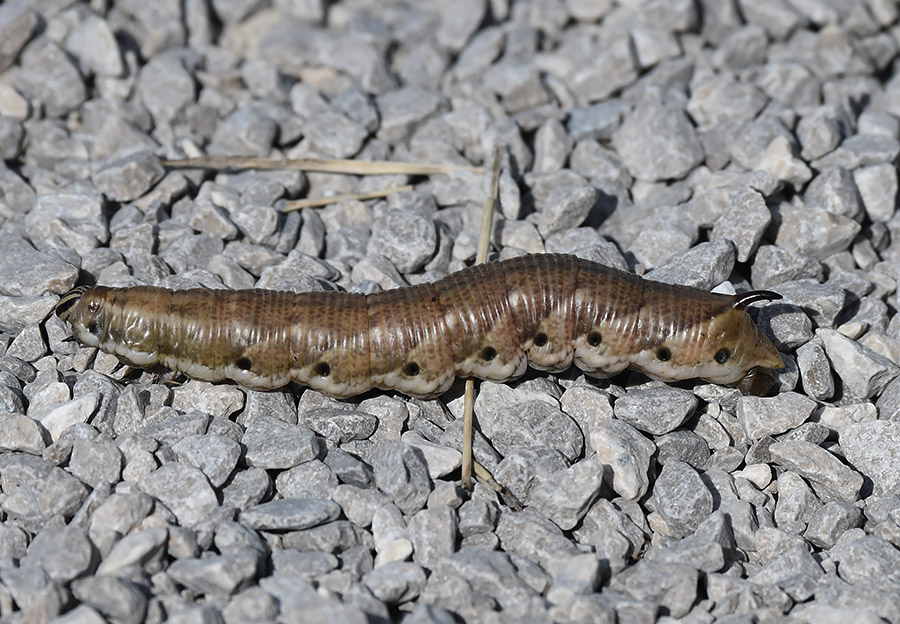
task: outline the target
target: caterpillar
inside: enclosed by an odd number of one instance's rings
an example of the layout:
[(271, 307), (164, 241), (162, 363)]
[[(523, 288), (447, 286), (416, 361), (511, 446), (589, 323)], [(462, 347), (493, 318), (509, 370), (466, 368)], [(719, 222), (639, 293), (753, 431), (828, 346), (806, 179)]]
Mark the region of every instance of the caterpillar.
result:
[(784, 367), (778, 351), (751, 319), (744, 307), (756, 301), (779, 299), (780, 295), (766, 290), (732, 295), (715, 294), (688, 287), (664, 284), (569, 255), (537, 254), (469, 267), (435, 282), (368, 294), (337, 292), (294, 293), (262, 290), (171, 290), (146, 286), (126, 288), (79, 287), (60, 298), (54, 312), (72, 326), (73, 336), (82, 343), (116, 355), (129, 366), (147, 367), (159, 364), (197, 379), (215, 382), (230, 380), (251, 389), (275, 389), (294, 382), (342, 399), (374, 389), (397, 390), (414, 397), (432, 398), (445, 392), (458, 376), (505, 382), (522, 375), (528, 367), (558, 373), (574, 364), (591, 376), (608, 377), (629, 368), (665, 381), (701, 378), (714, 383), (735, 385), (746, 392), (764, 394), (773, 383), (771, 371)]

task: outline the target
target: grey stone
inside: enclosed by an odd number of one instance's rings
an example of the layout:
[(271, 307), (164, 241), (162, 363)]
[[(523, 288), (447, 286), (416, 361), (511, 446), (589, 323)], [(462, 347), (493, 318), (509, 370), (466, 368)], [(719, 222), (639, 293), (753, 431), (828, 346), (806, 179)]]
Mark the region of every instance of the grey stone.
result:
[(668, 526), (676, 536), (684, 536), (694, 532), (713, 510), (713, 497), (696, 471), (687, 464), (677, 461), (670, 461), (665, 464), (654, 486), (653, 495), (659, 512)]
[(154, 502), (151, 497), (143, 493), (134, 492), (132, 493), (116, 493), (111, 495), (101, 504), (94, 509), (90, 522), (90, 534), (100, 530), (111, 530), (121, 535), (127, 534), (152, 512)]
[(399, 604), (413, 600), (420, 594), (426, 583), (426, 575), (421, 566), (408, 562), (390, 562), (366, 574), (363, 578), (363, 582), (376, 598), (388, 604)]
[(232, 594), (244, 587), (254, 579), (257, 574), (257, 560), (255, 554), (243, 553), (244, 554), (215, 555), (199, 559), (186, 558), (175, 561), (167, 569), (167, 573), (180, 584), (198, 594), (213, 595)]
[(763, 310), (774, 309), (777, 305), (791, 304), (804, 310), (818, 327), (833, 327), (839, 313), (843, 310), (846, 303), (847, 295), (843, 289), (831, 284), (821, 284), (815, 283), (810, 280), (799, 280), (783, 284), (778, 287), (778, 292), (783, 295), (783, 299), (775, 305), (768, 306)]
[(320, 454), (314, 433), (305, 427), (289, 424), (271, 416), (260, 414), (247, 422), (247, 428), (241, 443), (246, 449), (244, 458), (249, 466), (271, 469), (286, 469), (316, 458)]
[(141, 69), (137, 81), (137, 93), (157, 124), (168, 122), (190, 102), (194, 101), (196, 85), (193, 77), (178, 58), (173, 56), (158, 56), (150, 59)]
[(468, 0), (453, 8), (445, 6), (439, 9), (440, 21), (435, 35), (438, 44), (442, 47), (455, 52), (459, 51), (477, 31), (479, 26), (484, 18), (488, 4), (483, 0)]
[(253, 508), (240, 512), (240, 518), (241, 522), (255, 529), (280, 531), (287, 530), (301, 530), (317, 526), (336, 519), (340, 514), (340, 507), (332, 501), (319, 499), (282, 499), (258, 505)]
[(215, 529), (214, 545), (221, 554), (238, 554), (246, 552), (251, 552), (256, 554), (262, 559), (267, 555), (268, 551), (263, 541), (253, 529), (234, 521), (222, 521)]
[(570, 79), (573, 91), (582, 101), (591, 102), (603, 100), (620, 89), (632, 83), (637, 78), (638, 64), (631, 39), (627, 34), (622, 33), (606, 42), (603, 50), (596, 54), (588, 55), (575, 67)]
[(889, 580), (896, 584), (898, 580), (897, 571), (897, 563), (900, 553), (895, 546), (880, 538), (869, 535), (853, 541), (842, 548), (840, 563), (838, 573), (843, 579), (852, 584), (863, 583), (870, 583), (877, 579), (884, 579)]
[(106, 555), (97, 570), (97, 575), (121, 575), (126, 574), (134, 568), (139, 568), (149, 573), (154, 573), (161, 569), (169, 535), (168, 530), (164, 527), (150, 527), (142, 531), (127, 535), (117, 543)]
[(219, 435), (190, 435), (173, 444), (172, 449), (182, 462), (199, 468), (208, 478), (212, 486), (216, 488), (220, 487), (226, 482), (233, 472), (241, 455), (241, 449), (239, 444), (231, 438)]
[(709, 458), (704, 467), (706, 469), (720, 469), (726, 472), (732, 472), (736, 470), (744, 460), (744, 455), (738, 448), (728, 446), (715, 451)]
[(752, 84), (736, 81), (727, 74), (718, 74), (696, 85), (692, 90), (686, 109), (696, 124), (701, 127), (707, 127), (728, 124), (736, 124), (753, 119), (766, 103), (767, 99), (765, 94)]
[(569, 111), (569, 115), (566, 121), (566, 128), (574, 141), (578, 142), (589, 139), (601, 141), (607, 141), (612, 138), (613, 133), (621, 124), (623, 116), (631, 107), (628, 103), (615, 99), (609, 99), (585, 107), (574, 108)]
[(895, 162), (897, 157), (900, 153), (900, 142), (895, 138), (877, 135), (855, 134), (847, 138), (833, 151), (812, 162), (812, 166), (818, 170), (823, 170), (829, 167), (839, 166), (852, 170), (861, 167)]
[(497, 505), (483, 500), (470, 500), (463, 503), (458, 512), (458, 527), (460, 535), (464, 538), (469, 536), (487, 533), (493, 530), (496, 524), (497, 516)]
[(804, 545), (792, 548), (769, 562), (763, 567), (749, 576), (749, 581), (757, 585), (776, 584), (796, 600), (808, 599), (816, 580), (824, 574), (820, 565)]
[(71, 517), (88, 496), (88, 491), (80, 481), (59, 468), (40, 458), (20, 453), (0, 453), (0, 470), (3, 492), (0, 496), (0, 503), (9, 516), (19, 519), (34, 527), (38, 527), (57, 514), (67, 517)]
[(299, 552), (291, 550), (277, 550), (272, 553), (272, 564), (274, 573), (279, 575), (290, 576), (306, 580), (311, 580), (318, 576), (325, 574), (339, 567), (341, 562), (336, 556), (327, 553), (311, 551), (307, 552)]
[(499, 464), (493, 472), (495, 479), (509, 489), (512, 494), (521, 502), (528, 503), (535, 488), (551, 475), (567, 469), (567, 463), (565, 458), (557, 449), (541, 446), (520, 446), (512, 450)]
[(217, 496), (204, 474), (197, 468), (176, 461), (162, 466), (158, 469), (141, 477), (137, 482), (141, 490), (158, 499), (169, 508), (183, 525), (193, 527), (197, 525), (213, 510), (218, 506)]
[(375, 479), (372, 467), (365, 462), (354, 456), (346, 452), (339, 449), (330, 449), (327, 454), (324, 460), (325, 464), (336, 474), (341, 482), (363, 488), (375, 483)]
[(665, 606), (673, 617), (680, 617), (686, 615), (693, 605), (697, 597), (699, 574), (697, 570), (687, 565), (661, 563), (642, 561), (615, 577), (612, 587), (623, 591), (637, 599)]
[(707, 443), (702, 437), (691, 431), (674, 431), (655, 438), (655, 442), (658, 450), (657, 457), (658, 463), (663, 464), (671, 460), (676, 460), (684, 462), (696, 469), (703, 468), (710, 456), (710, 449)]
[(835, 390), (834, 379), (831, 372), (831, 368), (823, 347), (821, 341), (811, 341), (797, 348), (797, 363), (805, 393), (814, 399), (826, 400), (832, 397)]
[(273, 597), (258, 586), (251, 586), (234, 595), (222, 611), (222, 617), (226, 623), (255, 621), (274, 620), (279, 613), (278, 605)]
[(539, 173), (559, 170), (563, 168), (574, 145), (574, 142), (560, 122), (554, 119), (548, 119), (543, 122), (535, 136), (535, 162), (532, 170)]
[(0, 41), (4, 41), (0, 49), (0, 71), (5, 71), (14, 63), (23, 47), (33, 36), (40, 22), (39, 14), (32, 10), (28, 10), (27, 6), (14, 6), (5, 11), (0, 22)]
[(649, 486), (649, 468), (650, 458), (656, 450), (656, 445), (631, 426), (621, 421), (611, 420), (589, 434), (590, 442), (602, 463), (610, 467), (612, 474), (612, 487), (619, 495), (632, 500), (636, 500), (645, 494)]
[(820, 424), (831, 431), (839, 432), (848, 425), (863, 422), (870, 422), (876, 420), (878, 416), (878, 408), (870, 402), (856, 403), (844, 406), (827, 406), (818, 411), (818, 419)]
[(768, 435), (777, 435), (798, 426), (810, 418), (817, 406), (815, 402), (801, 395), (791, 392), (769, 398), (765, 397), (743, 396), (738, 400), (737, 409), (737, 416), (748, 437), (754, 441)]
[(821, 328), (815, 333), (822, 341), (832, 366), (846, 388), (859, 398), (871, 398), (878, 395), (900, 372), (900, 368), (890, 360), (832, 329)]
[(424, 506), (432, 487), (427, 464), (421, 452), (402, 442), (381, 441), (377, 443), (373, 453), (373, 466), (376, 486), (383, 492), (406, 514), (412, 514)]
[(834, 214), (821, 208), (813, 207), (794, 208), (781, 204), (781, 215), (782, 219), (775, 242), (780, 247), (796, 253), (818, 259), (824, 259), (834, 253), (848, 249), (850, 244), (861, 228), (856, 221), (843, 216)]
[(696, 229), (684, 220), (673, 222), (663, 219), (658, 219), (640, 232), (627, 249), (645, 268), (652, 269), (662, 265), (672, 259), (672, 256), (688, 251), (696, 240)]
[(79, 529), (72, 527), (55, 528), (47, 526), (34, 538), (20, 564), (25, 567), (39, 567), (54, 581), (65, 584), (93, 570), (97, 563), (97, 554), (87, 536)]
[(22, 238), (13, 234), (1, 234), (0, 239), (0, 247), (5, 251), (0, 258), (0, 278), (2, 282), (0, 293), (15, 296), (39, 296), (48, 292), (60, 294), (66, 292), (74, 286), (78, 274), (77, 267), (53, 255), (37, 251)]
[(275, 481), (275, 489), (283, 498), (317, 498), (326, 499), (331, 497), (339, 483), (337, 477), (331, 469), (319, 460), (312, 460), (278, 474)]
[(409, 518), (407, 522), (407, 533), (413, 546), (415, 562), (424, 567), (431, 569), (442, 559), (455, 551), (457, 546), (458, 532), (457, 516), (455, 510), (447, 506), (437, 506), (421, 509)]
[(560, 557), (578, 554), (578, 549), (553, 522), (530, 510), (524, 512), (514, 513), (508, 512), (501, 515), (497, 525), (496, 534), (500, 539), (503, 550), (520, 556), (545, 568), (552, 565)]
[(862, 517), (862, 513), (859, 508), (848, 503), (832, 501), (827, 503), (818, 509), (810, 519), (804, 535), (806, 540), (817, 547), (826, 549), (835, 545), (844, 532), (858, 525)]
[(368, 133), (364, 127), (339, 112), (331, 110), (327, 110), (313, 113), (303, 125), (305, 135), (314, 150), (330, 158), (349, 158), (356, 154), (360, 149)]
[(323, 407), (307, 411), (301, 416), (301, 424), (305, 425), (319, 435), (337, 444), (341, 444), (353, 440), (364, 440), (370, 438), (378, 425), (378, 420), (375, 416), (360, 410), (348, 410), (340, 407), (336, 408)]
[(849, 171), (841, 167), (834, 167), (824, 171), (811, 180), (804, 193), (803, 199), (807, 206), (815, 208), (823, 208), (831, 213), (855, 219), (859, 216), (862, 210), (862, 206), (854, 175)]
[(422, 437), (417, 431), (407, 431), (400, 436), (403, 442), (421, 451), (428, 465), (429, 475), (434, 481), (451, 473), (461, 465), (463, 455), (457, 450), (429, 442)]
[(76, 439), (72, 447), (71, 457), (69, 461), (69, 471), (83, 482), (95, 489), (104, 485), (111, 485), (119, 482), (123, 465), (123, 457), (121, 452), (114, 442), (108, 439), (96, 439), (92, 440)]
[(815, 109), (810, 113), (802, 116), (797, 125), (797, 137), (802, 147), (801, 155), (808, 160), (819, 158), (835, 149), (840, 143), (843, 137), (841, 115), (837, 107), (830, 107), (826, 106)]
[(547, 598), (549, 602), (556, 604), (571, 602), (576, 595), (589, 594), (594, 593), (598, 587), (602, 571), (601, 563), (591, 552), (567, 558), (560, 562), (553, 576), (553, 583), (547, 593)]
[(425, 118), (436, 112), (443, 104), (443, 97), (433, 91), (409, 87), (391, 91), (377, 97), (377, 107), (381, 115), (381, 123), (377, 133), (377, 137), (392, 144), (400, 141), (407, 137), (411, 130)]
[(247, 469), (236, 472), (222, 490), (223, 504), (233, 506), (241, 510), (250, 508), (259, 503), (269, 491), (271, 487), (271, 482), (265, 470), (257, 467)]
[(329, 553), (338, 553), (359, 545), (362, 539), (359, 529), (349, 521), (338, 520), (308, 529), (285, 533), (282, 537), (282, 542), (285, 548), (290, 548), (302, 551), (317, 551)]
[(94, 15), (90, 15), (83, 19), (65, 40), (65, 48), (74, 55), (82, 66), (92, 72), (104, 76), (121, 76), (125, 68), (117, 42), (111, 29), (106, 21)]
[(401, 561), (406, 559), (412, 554), (413, 548), (412, 544), (408, 537), (407, 527), (400, 510), (392, 503), (388, 502), (373, 513), (371, 521), (371, 530), (377, 555), (374, 564), (378, 566), (390, 561)]
[(55, 44), (47, 40), (36, 42), (24, 50), (21, 59), (22, 72), (18, 75), (17, 86), (31, 98), (40, 102), (49, 116), (62, 117), (79, 107), (88, 97), (83, 77), (67, 54)]
[(622, 125), (612, 136), (614, 146), (630, 171), (636, 178), (655, 181), (682, 177), (702, 161), (704, 153), (695, 131), (687, 117), (681, 109), (665, 104), (657, 97), (650, 97), (639, 102), (634, 110), (627, 114)]
[(728, 279), (734, 266), (736, 258), (736, 247), (730, 240), (718, 240), (713, 242), (700, 243), (684, 252), (673, 255), (661, 265), (648, 272), (644, 277), (650, 280), (673, 284), (678, 284), (706, 290), (710, 290)]
[(139, 586), (125, 579), (119, 577), (106, 575), (81, 578), (74, 580), (71, 585), (72, 594), (77, 601), (94, 608), (110, 621), (123, 624), (139, 624), (144, 621), (147, 610), (148, 599)]
[(878, 134), (895, 138), (900, 137), (900, 122), (891, 114), (879, 111), (868, 110), (861, 112), (857, 120), (857, 129), (860, 134)]
[(872, 480), (876, 495), (883, 495), (894, 491), (900, 480), (898, 465), (900, 461), (900, 424), (896, 421), (877, 420), (846, 425), (840, 431), (840, 444), (845, 457), (850, 464)]
[(53, 621), (58, 624), (103, 624), (107, 621), (101, 616), (99, 612), (91, 607), (82, 604), (75, 607), (63, 615), (57, 617)]
[(674, 430), (683, 424), (694, 412), (698, 403), (697, 398), (689, 391), (662, 385), (653, 387), (634, 389), (616, 401), (614, 408), (616, 418), (630, 424), (639, 430), (654, 435), (661, 435)]
[(182, 440), (194, 436), (200, 436), (206, 433), (210, 419), (209, 415), (198, 411), (191, 411), (187, 413), (174, 415), (160, 422), (146, 425), (140, 433), (165, 445), (172, 446)]
[(20, 451), (34, 455), (40, 455), (50, 442), (50, 435), (37, 421), (21, 414), (5, 412), (0, 412), (0, 449), (7, 451)]
[[(465, 615), (475, 615), (479, 605), (485, 605), (486, 601), (495, 602), (507, 616), (528, 616), (531, 600), (537, 593), (519, 575), (508, 554), (469, 548), (458, 551), (438, 562), (429, 578), (421, 597), (422, 601)], [(461, 592), (455, 589), (464, 578), (471, 591)]]
[(523, 403), (502, 409), (494, 416), (482, 413), (480, 420), (482, 431), (496, 449), (503, 455), (508, 455), (517, 448), (532, 445), (545, 446), (557, 449), (570, 461), (580, 455), (584, 444), (583, 435), (575, 422), (567, 415), (557, 408), (544, 401), (537, 400)]
[(859, 473), (843, 464), (831, 453), (817, 445), (799, 439), (773, 443), (768, 449), (773, 461), (788, 470), (794, 471), (818, 486), (820, 495), (824, 494), (833, 499), (852, 503), (856, 501), (863, 483), (863, 478)]
[(81, 192), (72, 191), (44, 194), (39, 197), (34, 207), (25, 217), (25, 225), (28, 236), (38, 249), (46, 251), (60, 246), (55, 241), (62, 239), (67, 247), (70, 247), (83, 256), (96, 247), (109, 240), (109, 232), (107, 220), (103, 213), (103, 196), (96, 192)]
[(652, 553), (652, 560), (662, 563), (679, 563), (687, 565), (707, 573), (712, 573), (722, 569), (726, 562), (726, 556), (730, 558), (734, 556), (735, 540), (730, 519), (723, 510), (716, 510), (697, 529), (694, 534)]
[(341, 484), (333, 488), (331, 492), (331, 498), (340, 505), (345, 516), (360, 527), (367, 527), (371, 525), (375, 512), (380, 508), (389, 503), (388, 499), (381, 493), (376, 490), (357, 487), (353, 485)]
[(583, 223), (598, 200), (599, 195), (595, 188), (587, 186), (567, 187), (554, 190), (547, 197), (540, 207), (536, 225), (540, 234), (545, 239), (552, 235), (578, 226)]
[(375, 253), (385, 255), (401, 273), (413, 272), (422, 268), (433, 256), (437, 247), (437, 234), (434, 224), (431, 220), (409, 211), (397, 210), (389, 210), (385, 215), (375, 221), (373, 225), (372, 235), (368, 244), (368, 253)]
[(530, 503), (535, 509), (554, 522), (563, 530), (570, 530), (574, 528), (599, 496), (603, 485), (604, 468), (596, 458), (589, 458), (574, 464), (569, 468), (552, 473), (542, 480), (531, 492)]
[(172, 406), (179, 411), (187, 412), (196, 411), (206, 415), (221, 417), (227, 417), (240, 410), (244, 403), (245, 396), (242, 391), (235, 387), (224, 384), (213, 384), (196, 380), (191, 380), (173, 389)]
[(771, 214), (761, 195), (750, 189), (744, 189), (744, 193), (736, 193), (727, 208), (714, 224), (710, 237), (711, 241), (722, 240), (729, 240), (733, 242), (737, 251), (737, 261), (746, 262), (755, 252), (771, 220)]
[(154, 186), (163, 176), (165, 172), (158, 158), (149, 153), (144, 152), (129, 155), (107, 163), (100, 169), (93, 174), (92, 179), (97, 188), (106, 196), (115, 201), (131, 201), (142, 196)]

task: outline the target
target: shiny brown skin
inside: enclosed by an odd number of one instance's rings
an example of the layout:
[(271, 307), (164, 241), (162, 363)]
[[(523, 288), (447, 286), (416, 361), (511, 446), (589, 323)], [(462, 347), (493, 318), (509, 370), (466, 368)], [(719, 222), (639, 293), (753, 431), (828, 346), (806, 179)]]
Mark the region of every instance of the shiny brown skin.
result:
[(57, 307), (58, 316), (70, 322), (77, 340), (117, 355), (136, 367), (160, 364), (195, 378), (216, 382), (230, 380), (254, 389), (274, 389), (295, 381), (336, 397), (350, 397), (373, 388), (396, 389), (413, 396), (434, 397), (446, 391), (458, 375), (504, 382), (522, 375), (528, 365), (541, 370), (563, 371), (574, 363), (590, 375), (609, 376), (628, 368), (668, 381), (700, 377), (758, 392), (761, 373), (783, 367), (779, 354), (733, 296), (713, 294), (691, 288), (662, 284), (571, 256), (541, 254), (471, 267), (433, 283), (370, 294), (327, 292), (294, 293), (258, 290), (235, 291), (200, 289), (173, 291), (147, 286), (130, 288), (82, 287), (63, 297)]

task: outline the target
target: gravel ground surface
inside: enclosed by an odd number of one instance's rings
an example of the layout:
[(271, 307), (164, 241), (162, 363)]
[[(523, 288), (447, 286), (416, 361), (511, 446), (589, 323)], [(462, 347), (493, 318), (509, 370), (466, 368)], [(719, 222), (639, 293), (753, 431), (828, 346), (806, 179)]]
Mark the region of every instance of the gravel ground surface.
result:
[[(0, 410), (0, 614), (1, 622), (455, 622), (900, 622), (900, 304), (900, 215), (895, 214), (900, 127), (899, 8), (892, 0), (469, 0), (420, 2), (292, 0), (12, 0), (0, 6)], [(365, 292), (436, 279), (473, 262), (487, 177), (466, 171), (423, 177), (165, 169), (159, 159), (203, 155), (376, 159), (484, 165), (499, 145), (505, 158), (494, 258), (533, 252), (569, 252), (700, 288), (774, 288), (785, 300), (761, 308), (759, 320), (788, 363), (777, 396), (760, 399), (707, 383), (659, 384), (631, 374), (596, 383), (577, 375), (532, 374), (517, 383), (479, 385), (476, 455), (527, 507), (519, 513), (486, 487), (460, 489), (461, 390), (429, 402), (383, 392), (339, 402), (310, 391), (264, 393), (191, 381), (173, 388), (146, 371), (122, 380), (115, 358), (66, 340), (69, 328), (50, 312), (59, 296), (77, 284), (349, 289)], [(416, 188), (374, 202), (349, 201), (288, 214), (277, 209), (284, 200), (408, 184)]]

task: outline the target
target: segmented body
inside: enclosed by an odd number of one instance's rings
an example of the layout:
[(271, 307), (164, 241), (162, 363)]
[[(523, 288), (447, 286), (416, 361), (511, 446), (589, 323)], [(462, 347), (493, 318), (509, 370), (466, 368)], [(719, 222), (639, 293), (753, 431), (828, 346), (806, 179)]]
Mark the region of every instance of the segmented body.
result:
[(779, 297), (772, 292), (729, 296), (659, 283), (572, 256), (544, 254), (473, 266), (433, 283), (368, 294), (333, 292), (294, 293), (259, 290), (169, 290), (152, 287), (77, 289), (61, 299), (56, 312), (71, 323), (76, 339), (114, 354), (127, 363), (144, 367), (158, 364), (208, 382), (230, 380), (253, 389), (275, 389), (294, 381), (337, 397), (348, 397), (376, 388), (397, 390), (415, 397), (434, 397), (446, 391), (458, 375), (502, 382), (521, 376), (529, 365), (539, 370), (562, 371), (574, 364), (593, 376), (609, 376), (630, 368), (667, 381), (700, 377), (718, 383), (740, 383), (755, 372), (781, 368), (782, 362), (771, 342), (761, 333), (743, 309), (748, 301)]

